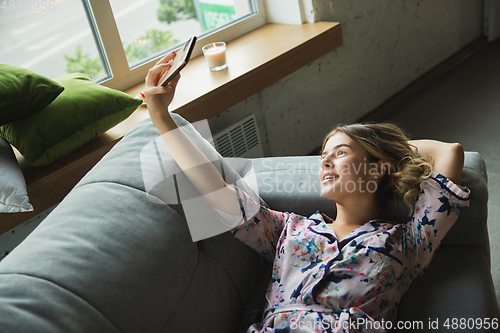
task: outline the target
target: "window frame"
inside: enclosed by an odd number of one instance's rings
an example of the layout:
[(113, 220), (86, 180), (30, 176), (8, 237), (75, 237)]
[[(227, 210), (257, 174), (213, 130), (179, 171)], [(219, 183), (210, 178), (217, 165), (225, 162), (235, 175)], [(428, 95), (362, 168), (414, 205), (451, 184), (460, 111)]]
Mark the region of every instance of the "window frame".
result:
[[(120, 90), (124, 90), (144, 81), (148, 71), (158, 60), (162, 56), (167, 53), (170, 49), (166, 50), (163, 54), (137, 66), (130, 68), (128, 61), (126, 57), (122, 42), (109, 0), (88, 0), (89, 7), (83, 0), (84, 8), (88, 11), (87, 16), (89, 17), (91, 28), (98, 30), (93, 32), (97, 42), (98, 49), (102, 50), (101, 57), (105, 71), (108, 73), (107, 77), (96, 82), (101, 85)], [(201, 48), (204, 45), (216, 41), (229, 41), (245, 34), (267, 23), (265, 0), (254, 0), (257, 11), (256, 13), (241, 19), (212, 33), (200, 36), (193, 52), (192, 57), (196, 57), (202, 53)]]

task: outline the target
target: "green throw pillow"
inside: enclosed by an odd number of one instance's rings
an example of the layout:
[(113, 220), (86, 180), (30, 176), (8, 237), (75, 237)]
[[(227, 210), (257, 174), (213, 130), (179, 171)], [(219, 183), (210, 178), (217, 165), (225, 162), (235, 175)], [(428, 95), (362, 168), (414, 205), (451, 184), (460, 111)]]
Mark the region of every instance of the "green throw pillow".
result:
[(64, 89), (60, 84), (46, 77), (26, 69), (5, 63), (0, 63), (0, 126), (31, 115), (39, 111), (51, 103)]
[(0, 135), (14, 145), (24, 157), (27, 165), (36, 166), (47, 165), (79, 148), (92, 139), (100, 135), (125, 119), (135, 111), (142, 101), (118, 90), (111, 89), (94, 83), (89, 75), (82, 74), (71, 74), (53, 79), (66, 88), (52, 103), (40, 111), (28, 117), (0, 127)]

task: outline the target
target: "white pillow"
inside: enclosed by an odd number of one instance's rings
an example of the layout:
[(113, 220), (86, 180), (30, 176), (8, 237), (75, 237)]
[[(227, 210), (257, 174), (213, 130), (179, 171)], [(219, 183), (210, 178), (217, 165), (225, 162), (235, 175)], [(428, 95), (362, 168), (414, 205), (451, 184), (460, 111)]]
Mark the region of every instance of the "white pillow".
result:
[(0, 213), (7, 213), (26, 212), (33, 211), (33, 207), (29, 202), (29, 198), (26, 189), (26, 183), (21, 169), (20, 168), (12, 148), (6, 140), (0, 137)]

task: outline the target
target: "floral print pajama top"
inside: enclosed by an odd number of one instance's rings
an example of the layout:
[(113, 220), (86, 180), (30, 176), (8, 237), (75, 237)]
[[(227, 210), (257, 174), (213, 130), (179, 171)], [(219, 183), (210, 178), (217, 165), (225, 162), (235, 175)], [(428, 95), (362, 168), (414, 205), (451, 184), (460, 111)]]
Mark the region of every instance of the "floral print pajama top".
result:
[(333, 229), (327, 224), (334, 221), (319, 210), (307, 218), (293, 213), (275, 211), (259, 205), (238, 187), (231, 185), (236, 190), (241, 209), (240, 217), (216, 210), (222, 221), (239, 226), (231, 230), (234, 236), (273, 262), (272, 278), (266, 295), (267, 303), (261, 323), (252, 325), (247, 332), (384, 332), (383, 321), (394, 321), (396, 317), (396, 306), (412, 281), (428, 267), (441, 241), (458, 217), (461, 207), (468, 206), (469, 190), (456, 185), (445, 177), (435, 172), (420, 185), (422, 190), (416, 201), (413, 217), (407, 224), (396, 224), (381, 220), (372, 220), (354, 230), (342, 240), (338, 240)]

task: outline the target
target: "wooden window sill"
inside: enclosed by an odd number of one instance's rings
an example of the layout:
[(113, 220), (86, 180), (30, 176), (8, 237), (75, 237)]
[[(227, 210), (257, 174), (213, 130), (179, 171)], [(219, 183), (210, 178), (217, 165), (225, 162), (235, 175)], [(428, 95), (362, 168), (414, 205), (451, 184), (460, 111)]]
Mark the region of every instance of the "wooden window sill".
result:
[[(229, 66), (227, 70), (219, 72), (210, 72), (202, 55), (193, 58), (182, 72), (182, 78), (176, 91), (176, 95), (170, 110), (179, 114), (191, 122), (212, 118), (304, 66), (342, 45), (342, 35), (340, 23), (318, 22), (303, 25), (268, 24), (232, 41), (227, 44), (227, 59)], [(26, 179), (28, 194), (35, 211), (27, 213), (2, 214), (0, 226), (0, 234), (5, 232), (60, 202), (86, 173), (138, 122), (149, 117), (146, 107), (141, 106), (128, 118), (124, 121), (76, 151), (50, 165), (42, 167), (29, 167), (24, 163), (24, 159), (17, 151), (16, 154)], [(124, 91), (134, 96), (143, 91), (144, 84), (140, 84)]]

